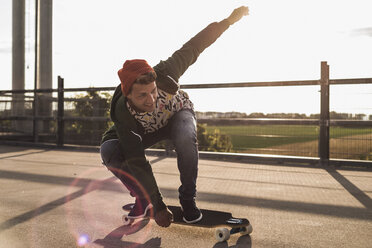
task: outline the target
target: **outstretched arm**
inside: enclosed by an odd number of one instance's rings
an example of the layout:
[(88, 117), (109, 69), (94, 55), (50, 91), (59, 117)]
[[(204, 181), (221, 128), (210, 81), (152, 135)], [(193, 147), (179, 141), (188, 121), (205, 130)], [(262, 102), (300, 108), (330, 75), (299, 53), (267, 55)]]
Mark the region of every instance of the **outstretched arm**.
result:
[(197, 49), (199, 53), (203, 52), (203, 51), (217, 40), (222, 34), (225, 31), (229, 28), (229, 26), (237, 22), (243, 18), (241, 17), (248, 15), (249, 9), (245, 6), (241, 6), (241, 7), (234, 9), (232, 13), (226, 18), (219, 22), (215, 22), (209, 25), (195, 36), (191, 40), (184, 45), (191, 44)]
[(200, 54), (208, 47), (215, 42), (228, 27), (240, 20), (243, 16), (248, 15), (248, 7), (243, 6), (234, 10), (228, 17), (221, 21), (212, 23), (196, 35), (186, 43), (170, 57), (166, 60), (161, 62), (157, 65), (154, 68), (158, 76), (157, 83), (158, 87), (174, 95), (180, 86), (176, 83), (172, 82), (167, 78), (168, 75), (178, 82), (179, 77), (195, 62)]

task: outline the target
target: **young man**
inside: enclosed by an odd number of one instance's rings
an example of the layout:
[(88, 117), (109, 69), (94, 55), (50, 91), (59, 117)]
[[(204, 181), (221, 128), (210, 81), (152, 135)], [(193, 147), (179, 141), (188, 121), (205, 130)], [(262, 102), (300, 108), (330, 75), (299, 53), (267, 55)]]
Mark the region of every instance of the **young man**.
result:
[(152, 171), (151, 165), (145, 156), (145, 149), (164, 139), (169, 139), (173, 142), (177, 155), (177, 161), (181, 182), (179, 189), (179, 198), (183, 213), (185, 223), (195, 223), (202, 218), (201, 212), (195, 203), (196, 191), (196, 184), (198, 165), (198, 153), (196, 129), (196, 121), (192, 103), (187, 94), (179, 89), (178, 80), (188, 67), (194, 63), (199, 55), (219, 37), (228, 27), (241, 19), (244, 15), (248, 15), (248, 8), (243, 6), (234, 10), (229, 17), (219, 22), (215, 22), (209, 25), (185, 44), (170, 57), (152, 68), (145, 60), (138, 59), (125, 61), (124, 65), (118, 72), (121, 83), (115, 91), (111, 105), (110, 114), (114, 125), (103, 135), (101, 147), (101, 156), (104, 164), (128, 189), (131, 195), (136, 198), (135, 204), (128, 217), (133, 219), (142, 217), (149, 211), (153, 211), (156, 223), (163, 227), (168, 227), (171, 223), (173, 217), (163, 200)]

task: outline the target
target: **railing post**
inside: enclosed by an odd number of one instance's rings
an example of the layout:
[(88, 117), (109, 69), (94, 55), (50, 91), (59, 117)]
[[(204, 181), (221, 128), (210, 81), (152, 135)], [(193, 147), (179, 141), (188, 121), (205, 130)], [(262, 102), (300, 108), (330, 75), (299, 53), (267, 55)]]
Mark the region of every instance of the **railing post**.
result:
[(39, 141), (38, 128), (38, 119), (37, 121), (38, 113), (38, 107), (39, 103), (38, 98), (37, 88), (35, 86), (34, 91), (33, 108), (33, 140), (35, 143)]
[(329, 106), (329, 65), (324, 60), (321, 64), (321, 75), (320, 84), (321, 88), (320, 107), (320, 113), (319, 128), (320, 126), (319, 136), (318, 153), (320, 160), (321, 165), (327, 165), (329, 160), (329, 143), (330, 139), (329, 130), (330, 123)]
[(58, 104), (57, 123), (57, 146), (63, 146), (64, 142), (64, 80), (62, 77), (58, 76)]

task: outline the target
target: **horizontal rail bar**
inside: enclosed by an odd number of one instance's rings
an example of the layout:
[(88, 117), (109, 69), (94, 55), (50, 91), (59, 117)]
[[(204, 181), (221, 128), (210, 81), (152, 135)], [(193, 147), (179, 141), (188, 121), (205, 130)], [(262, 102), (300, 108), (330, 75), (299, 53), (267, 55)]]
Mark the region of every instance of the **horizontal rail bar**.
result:
[(63, 117), (63, 120), (68, 121), (98, 121), (105, 122), (103, 121), (108, 121), (112, 120), (108, 117), (65, 117), (67, 116)]
[[(28, 97), (24, 97), (24, 99), (20, 100), (11, 100), (13, 99), (7, 100), (0, 100), (0, 103), (13, 103), (17, 102), (26, 103), (33, 103), (33, 96), (26, 96)], [(79, 98), (65, 97), (64, 100), (64, 102), (88, 102), (86, 101), (92, 102), (99, 101), (96, 99), (89, 99)], [(47, 99), (53, 101), (53, 102), (57, 102), (58, 100), (58, 98), (56, 97), (45, 97), (42, 99)], [(31, 100), (26, 100), (29, 99)]]
[(34, 116), (13, 116), (1, 117), (0, 115), (0, 121), (5, 120), (46, 120), (53, 121), (58, 119), (56, 117), (40, 116), (32, 117)]
[[(196, 89), (219, 88), (228, 88), (251, 87), (264, 87), (287, 86), (299, 86), (320, 85), (320, 80), (297, 80), (295, 81), (279, 81), (257, 82), (250, 82), (228, 83), (200, 84), (182, 84), (180, 89)], [(372, 78), (357, 78), (353, 79), (333, 79), (329, 80), (330, 84), (338, 85), (351, 84), (372, 84)], [(0, 95), (12, 93), (16, 94), (19, 93), (46, 93), (57, 92), (57, 89), (31, 89), (29, 90), (0, 90)], [(64, 92), (89, 91), (114, 91), (117, 87), (90, 87), (88, 88), (67, 88), (63, 89)]]
[[(265, 119), (233, 118), (198, 118), (198, 122), (201, 123), (216, 125), (216, 124), (225, 125), (320, 125), (319, 120), (315, 119)], [(372, 121), (356, 120), (330, 120), (330, 126), (351, 127), (372, 127)]]
[(336, 85), (353, 84), (372, 84), (372, 78), (356, 78), (354, 79), (335, 79), (329, 80), (329, 83), (332, 84)]
[(180, 85), (181, 89), (197, 89), (218, 88), (227, 88), (248, 87), (262, 87), (283, 86), (304, 86), (315, 85), (319, 85), (319, 80), (307, 80), (303, 81), (283, 81), (261, 82), (250, 82), (232, 83), (228, 83), (206, 84), (184, 84)]
[(115, 87), (92, 87), (88, 88), (64, 88), (63, 91), (66, 92), (83, 91), (113, 91), (117, 88)]
[[(56, 121), (57, 119), (57, 117), (52, 117), (54, 116), (49, 117), (45, 116), (46, 117), (40, 116), (38, 116), (34, 118), (33, 116), (15, 116), (1, 117), (0, 115), (0, 121), (7, 120), (39, 120)], [(108, 117), (63, 117), (62, 119), (65, 121), (99, 121), (103, 122), (112, 120)]]
[[(316, 85), (320, 85), (320, 80), (302, 80), (300, 81), (281, 81), (259, 82), (252, 82), (230, 83), (205, 84), (185, 84), (181, 85), (181, 89), (196, 89), (217, 88), (224, 88), (247, 87), (265, 87), (288, 86), (303, 86)], [(329, 80), (329, 84), (372, 84), (372, 78), (359, 78), (355, 79), (339, 79)]]
[(372, 129), (372, 121), (368, 121), (352, 120), (331, 120), (330, 123), (331, 126), (335, 126), (350, 127), (371, 127)]
[(0, 100), (0, 103), (12, 103), (19, 102), (26, 103), (33, 102), (33, 100), (25, 100), (29, 97), (27, 97), (23, 100), (24, 99), (20, 100), (19, 99), (15, 100)]
[(313, 119), (263, 119), (235, 118), (228, 118), (230, 119), (224, 118), (198, 118), (198, 123), (212, 124), (217, 125), (215, 124), (226, 125), (247, 125), (251, 124), (256, 125), (271, 125), (269, 124), (276, 125), (319, 125), (319, 120)]
[(33, 90), (35, 89), (25, 90), (1, 90), (0, 92), (0, 96), (4, 94), (13, 93), (13, 94), (30, 93), (48, 93), (57, 92), (57, 89), (54, 89), (51, 88), (47, 89), (41, 89)]
[[(23, 90), (0, 90), (0, 96), (6, 94), (12, 93), (16, 94), (27, 93), (47, 93), (58, 92), (58, 89), (48, 88), (50, 89), (41, 89), (33, 90), (35, 89)], [(116, 87), (91, 87), (87, 88), (64, 88), (63, 91), (66, 92), (88, 91), (112, 91), (116, 89)]]

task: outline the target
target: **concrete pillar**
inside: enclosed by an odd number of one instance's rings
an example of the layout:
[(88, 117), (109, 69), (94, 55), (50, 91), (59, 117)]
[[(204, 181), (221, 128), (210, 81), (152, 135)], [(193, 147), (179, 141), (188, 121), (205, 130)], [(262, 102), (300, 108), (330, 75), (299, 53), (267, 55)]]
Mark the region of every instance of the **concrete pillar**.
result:
[[(13, 0), (12, 3), (12, 90), (25, 90), (25, 0)], [(24, 93), (18, 93), (13, 95), (12, 102), (12, 116), (25, 116), (24, 103)], [(21, 121), (14, 121), (13, 128), (16, 131), (24, 131), (23, 126)]]
[[(51, 89), (53, 80), (52, 68), (52, 20), (53, 4), (52, 0), (38, 0), (38, 18), (37, 57), (37, 89)], [(38, 96), (38, 112), (37, 110), (39, 116), (52, 116), (52, 100), (51, 102), (52, 93), (39, 93)], [(43, 124), (38, 126), (40, 127), (39, 131), (44, 132), (49, 132), (50, 123), (47, 121), (42, 121)]]

